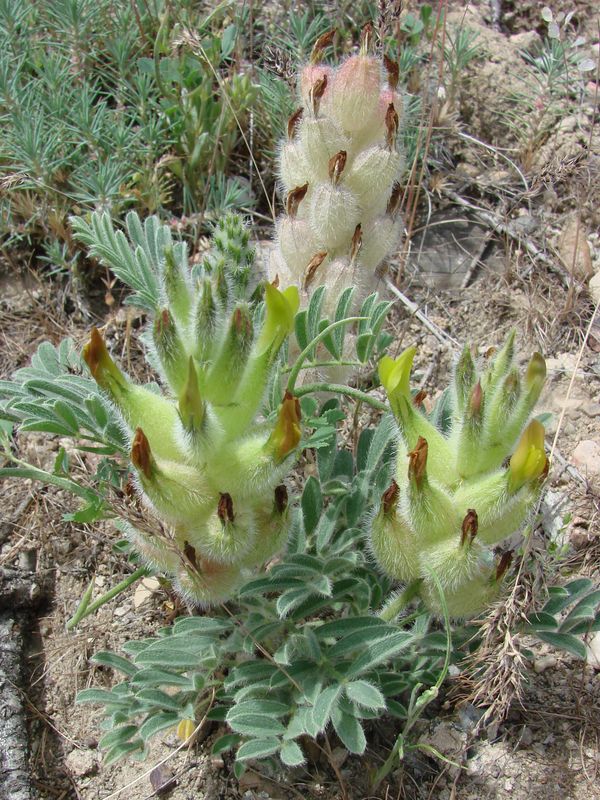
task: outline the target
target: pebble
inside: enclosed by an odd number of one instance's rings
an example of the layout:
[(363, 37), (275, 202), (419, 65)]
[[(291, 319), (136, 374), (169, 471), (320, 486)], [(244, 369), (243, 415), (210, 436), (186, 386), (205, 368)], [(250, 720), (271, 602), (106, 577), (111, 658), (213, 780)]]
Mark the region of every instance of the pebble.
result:
[(89, 750), (74, 749), (68, 755), (65, 760), (65, 765), (72, 775), (78, 777), (85, 777), (96, 773), (99, 767), (97, 755), (93, 751)]
[(582, 440), (575, 448), (571, 456), (572, 463), (586, 475), (600, 475), (600, 444), (593, 440)]
[(591, 403), (583, 405), (582, 408), (583, 412), (589, 417), (594, 418), (600, 416), (600, 403), (596, 402), (595, 403)]
[(600, 670), (600, 632), (596, 632), (589, 642), (586, 644), (587, 664), (595, 670)]
[(538, 674), (543, 673), (547, 669), (556, 666), (557, 662), (557, 657), (551, 654), (549, 654), (535, 659), (534, 664), (534, 671)]

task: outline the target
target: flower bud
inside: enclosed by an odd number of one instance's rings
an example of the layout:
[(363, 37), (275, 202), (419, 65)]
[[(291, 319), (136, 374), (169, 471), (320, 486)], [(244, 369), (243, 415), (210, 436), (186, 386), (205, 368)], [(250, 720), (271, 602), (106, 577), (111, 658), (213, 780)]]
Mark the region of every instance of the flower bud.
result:
[(282, 183), (286, 191), (290, 191), (295, 187), (308, 183), (308, 179), (312, 177), (310, 167), (307, 163), (304, 150), (299, 142), (293, 141), (283, 142), (280, 149), (278, 162), (279, 166), (279, 175)]
[(391, 485), (382, 496), (380, 509), (377, 515), (373, 518), (370, 535), (369, 546), (375, 560), (383, 572), (396, 580), (409, 582), (419, 577), (418, 550), (419, 543), (417, 538), (407, 522), (398, 510), (399, 489), (396, 482), (392, 481)]
[(350, 141), (344, 134), (339, 126), (333, 119), (326, 117), (315, 119), (307, 118), (303, 120), (299, 130), (299, 145), (303, 154), (304, 160), (310, 171), (308, 179), (309, 184), (327, 180), (329, 176), (329, 162), (334, 155), (342, 150), (347, 151), (350, 147)]
[(188, 357), (176, 326), (175, 321), (168, 309), (163, 309), (154, 320), (153, 333), (153, 340), (163, 373), (171, 389), (177, 394), (181, 391), (186, 378)]
[(267, 445), (268, 451), (272, 453), (277, 463), (281, 463), (299, 444), (301, 437), (300, 422), (301, 418), (300, 403), (290, 392), (286, 390), (275, 427), (269, 438)]
[(321, 183), (314, 186), (310, 200), (308, 219), (317, 240), (327, 242), (331, 248), (338, 248), (351, 241), (356, 226), (360, 221), (359, 207), (355, 195), (347, 189), (328, 183)]
[(287, 504), (287, 490), (283, 484), (275, 488), (273, 510), (269, 513), (264, 511), (264, 507), (256, 508), (255, 512), (257, 523), (257, 537), (250, 552), (242, 561), (244, 568), (253, 568), (260, 567), (284, 549), (289, 530), (289, 516)]
[(201, 396), (199, 388), (198, 376), (196, 370), (193, 357), (191, 355), (188, 362), (188, 371), (187, 378), (179, 398), (178, 407), (181, 420), (184, 430), (191, 434), (197, 433), (201, 431), (205, 421), (206, 409), (206, 405)]
[(364, 132), (365, 128), (372, 128), (378, 103), (381, 81), (381, 69), (379, 61), (374, 57), (366, 55), (351, 56), (336, 72), (331, 85), (331, 91), (330, 105), (333, 114), (345, 131), (355, 134)]
[(194, 314), (195, 357), (200, 364), (207, 362), (210, 358), (219, 326), (219, 311), (214, 296), (212, 284), (210, 278), (205, 278), (198, 293), (198, 300)]
[(196, 554), (192, 548), (187, 550), (189, 555), (184, 565), (180, 567), (176, 581), (176, 586), (180, 594), (191, 602), (203, 606), (208, 606), (222, 603), (229, 599), (241, 585), (244, 579), (243, 571), (236, 565), (224, 564)]
[(176, 260), (173, 247), (169, 245), (164, 250), (164, 254), (165, 262), (163, 274), (164, 287), (170, 309), (178, 323), (183, 327), (187, 326), (190, 316), (192, 301), (191, 293), (187, 278)]
[(366, 273), (371, 275), (375, 273), (382, 261), (394, 250), (402, 231), (403, 224), (400, 218), (394, 220), (390, 215), (384, 215), (376, 218), (363, 226), (363, 238), (361, 251), (359, 257), (360, 264)]
[(476, 380), (476, 370), (470, 348), (465, 344), (454, 371), (454, 383), (455, 405), (456, 415), (460, 416), (464, 411)]
[(379, 374), (401, 433), (405, 445), (410, 451), (416, 447), (419, 437), (425, 438), (429, 445), (428, 468), (430, 475), (435, 479), (450, 482), (455, 472), (455, 460), (453, 451), (449, 442), (435, 426), (413, 405), (409, 385), (410, 373), (416, 348), (412, 347), (405, 350), (396, 360), (386, 356), (382, 358), (379, 364)]
[(408, 481), (403, 493), (402, 504), (403, 513), (416, 537), (420, 548), (426, 548), (446, 538), (460, 528), (460, 519), (451, 496), (438, 482), (429, 479), (427, 472), (428, 450), (428, 442), (420, 436), (415, 447), (409, 454)]
[[(444, 600), (450, 618), (457, 619), (467, 619), (474, 616), (482, 611), (497, 597), (499, 590), (499, 584), (495, 581), (494, 572), (485, 565), (481, 565), (468, 582), (452, 590), (444, 590)], [(430, 610), (439, 616), (443, 615), (443, 610), (438, 589), (434, 581), (430, 579), (424, 582), (421, 592), (423, 599)]]
[[(345, 183), (355, 194), (361, 207), (372, 217), (381, 215), (385, 213), (392, 187), (399, 178), (404, 169), (404, 162), (402, 158), (396, 151), (385, 148), (380, 145), (376, 145), (358, 153), (345, 177)], [(385, 188), (389, 188), (389, 192), (385, 192)]]
[(314, 113), (314, 88), (317, 84), (320, 87), (324, 84), (323, 90), (317, 89), (317, 112), (321, 101), (327, 102), (329, 89), (333, 72), (332, 68), (328, 66), (320, 64), (309, 64), (303, 68), (300, 74), (300, 79), (299, 88), (304, 107), (309, 109)]
[(232, 313), (229, 326), (219, 352), (214, 361), (205, 382), (205, 389), (208, 399), (213, 403), (218, 405), (229, 403), (244, 371), (252, 347), (254, 336), (252, 319), (247, 305), (239, 303)]
[(238, 503), (234, 509), (233, 501), (229, 493), (220, 493), (216, 511), (212, 513), (203, 525), (190, 525), (179, 535), (185, 535), (197, 551), (212, 562), (229, 565), (240, 565), (241, 561), (252, 551), (257, 535), (256, 520), (251, 509)]
[(98, 330), (93, 328), (91, 333), (90, 342), (84, 347), (83, 357), (92, 375), (98, 384), (109, 396), (119, 410), (124, 420), (132, 431), (141, 426), (158, 457), (177, 460), (182, 457), (182, 450), (176, 435), (178, 418), (175, 406), (159, 394), (129, 382), (118, 368), (108, 353), (104, 342)]
[(295, 219), (285, 215), (277, 223), (277, 237), (280, 250), (289, 268), (296, 274), (303, 275), (312, 257), (319, 249), (311, 227), (307, 220)]
[(509, 490), (514, 493), (526, 483), (535, 481), (546, 473), (548, 464), (544, 448), (544, 426), (536, 420), (532, 420), (522, 435), (515, 451), (510, 460), (509, 469)]

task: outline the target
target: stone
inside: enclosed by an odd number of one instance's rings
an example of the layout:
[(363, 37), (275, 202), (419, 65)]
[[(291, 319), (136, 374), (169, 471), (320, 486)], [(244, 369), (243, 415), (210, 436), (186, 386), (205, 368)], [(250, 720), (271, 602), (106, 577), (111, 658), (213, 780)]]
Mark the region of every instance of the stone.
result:
[(552, 654), (549, 654), (535, 659), (534, 664), (534, 670), (537, 674), (541, 674), (548, 668), (556, 666), (557, 662), (556, 656)]
[(99, 766), (97, 753), (91, 750), (74, 749), (68, 755), (65, 760), (65, 765), (74, 777), (84, 777), (94, 775), (98, 770)]
[(586, 650), (587, 664), (595, 670), (600, 670), (600, 632), (596, 632), (589, 642), (586, 643)]
[(600, 303), (600, 271), (598, 271), (590, 280), (588, 285), (592, 298), (595, 303)]
[(596, 476), (600, 475), (600, 444), (594, 440), (582, 440), (574, 449), (571, 459), (573, 464), (586, 476)]

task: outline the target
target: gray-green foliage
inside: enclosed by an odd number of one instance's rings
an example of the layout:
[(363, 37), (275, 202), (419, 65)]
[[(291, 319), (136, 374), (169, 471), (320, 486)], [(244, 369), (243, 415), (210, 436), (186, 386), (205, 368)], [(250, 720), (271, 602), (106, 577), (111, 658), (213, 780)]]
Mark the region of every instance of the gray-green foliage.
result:
[[(71, 266), (75, 253), (67, 221), (69, 213), (80, 214), (91, 208), (106, 211), (116, 218), (133, 206), (147, 213), (215, 213), (252, 202), (245, 185), (230, 177), (229, 158), (240, 139), (240, 127), (257, 92), (248, 76), (231, 67), (241, 28), (225, 21), (226, 2), (204, 17), (191, 2), (178, 3), (176, 11), (168, 4), (142, 4), (108, 0), (51, 0), (42, 4), (20, 0), (4, 0), (0, 5), (0, 175), (5, 193), (0, 206), (2, 234), (15, 241), (46, 241), (46, 256), (58, 266)], [(57, 239), (65, 244), (69, 252), (61, 257), (53, 243)]]
[[(447, 654), (446, 636), (432, 629), (428, 614), (418, 613), (406, 624), (387, 623), (373, 615), (389, 588), (386, 579), (377, 574), (362, 544), (370, 504), (389, 482), (393, 428), (387, 421), (377, 431), (367, 430), (361, 434), (355, 460), (350, 451), (336, 446), (336, 432), (331, 426), (318, 443), (318, 474), (308, 479), (293, 518), (291, 540), (287, 555), (264, 576), (243, 585), (231, 614), (216, 609), (211, 616), (182, 618), (150, 639), (124, 644), (125, 657), (100, 652), (92, 659), (125, 675), (112, 690), (90, 689), (80, 692), (79, 701), (104, 705), (106, 732), (100, 743), (109, 762), (145, 747), (150, 737), (187, 719), (199, 722), (207, 712), (209, 719), (226, 720), (232, 731), (215, 742), (214, 752), (236, 747), (238, 762), (278, 755), (284, 764), (292, 766), (306, 761), (301, 741), (305, 735), (315, 739), (326, 730), (333, 729), (349, 752), (361, 754), (366, 748), (365, 724), (385, 713), (406, 721), (406, 697), (436, 682)], [(333, 422), (343, 415), (336, 401), (328, 401), (320, 415)], [(315, 415), (314, 400), (303, 400), (305, 415)]]

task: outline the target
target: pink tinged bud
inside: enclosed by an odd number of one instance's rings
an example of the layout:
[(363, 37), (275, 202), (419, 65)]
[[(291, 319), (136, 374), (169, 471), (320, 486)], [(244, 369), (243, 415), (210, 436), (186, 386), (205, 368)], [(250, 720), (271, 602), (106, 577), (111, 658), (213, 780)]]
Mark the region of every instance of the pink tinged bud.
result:
[(325, 248), (329, 251), (334, 248), (340, 248), (350, 242), (356, 226), (360, 221), (360, 210), (354, 193), (340, 185), (336, 186), (331, 184), (320, 183), (314, 187), (310, 201), (308, 220), (317, 240), (322, 242)]
[(331, 67), (324, 65), (309, 64), (301, 70), (299, 86), (303, 104), (303, 106), (313, 112), (314, 109), (315, 85), (317, 85), (316, 91), (319, 101), (328, 93), (328, 86), (331, 82), (333, 71)]
[(346, 137), (337, 123), (329, 117), (322, 117), (317, 119), (304, 119), (300, 127), (299, 136), (299, 143), (304, 161), (309, 169), (309, 182), (324, 181), (329, 179), (329, 167), (330, 159), (340, 151), (349, 151), (351, 145), (350, 140)]
[(402, 223), (401, 219), (394, 220), (387, 216), (378, 218), (363, 226), (362, 248), (359, 257), (359, 263), (368, 274), (375, 274), (379, 266), (387, 256), (393, 253), (396, 247), (402, 231)]
[(322, 77), (316, 79), (313, 83), (309, 90), (308, 101), (309, 99), (309, 105), (315, 117), (319, 115), (320, 106), (328, 85), (328, 79), (327, 75), (322, 75)]
[(311, 171), (310, 166), (306, 159), (305, 154), (299, 142), (295, 141), (289, 141), (283, 143), (280, 150), (278, 163), (279, 169), (279, 173), (283, 186), (287, 191), (291, 191), (295, 187), (306, 184), (311, 176)]
[(381, 80), (381, 72), (380, 61), (370, 56), (361, 55), (351, 57), (338, 69), (332, 82), (330, 103), (333, 114), (344, 130), (352, 134), (360, 134), (366, 129), (377, 124), (376, 113), (380, 94)]
[(403, 158), (397, 153), (379, 145), (375, 145), (359, 153), (354, 160), (344, 179), (345, 184), (355, 193), (360, 206), (370, 218), (384, 214), (387, 208), (394, 185), (399, 178), (404, 168)]

